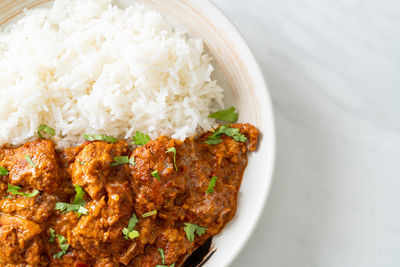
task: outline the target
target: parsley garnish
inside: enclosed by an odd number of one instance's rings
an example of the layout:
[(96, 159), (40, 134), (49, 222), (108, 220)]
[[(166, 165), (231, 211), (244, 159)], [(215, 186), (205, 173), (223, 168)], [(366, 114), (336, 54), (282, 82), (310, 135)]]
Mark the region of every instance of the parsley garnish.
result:
[(56, 235), (57, 239), (58, 237), (58, 242), (61, 249), (61, 251), (56, 254), (53, 255), (53, 259), (58, 259), (60, 258), (67, 253), (69, 246), (70, 245), (66, 243), (67, 239), (64, 236), (60, 235)]
[(74, 185), (76, 193), (76, 194), (72, 203), (71, 204), (62, 202), (57, 202), (55, 208), (55, 210), (59, 210), (63, 213), (72, 212), (77, 212), (79, 217), (83, 214), (85, 214), (86, 215), (88, 210), (84, 207), (86, 203), (83, 198), (83, 197), (85, 193), (81, 186), (77, 185)]
[(134, 157), (129, 158), (128, 156), (116, 156), (118, 157), (114, 157), (114, 162), (112, 163), (111, 164), (112, 167), (119, 166), (119, 165), (128, 164), (128, 163), (132, 165), (135, 165)]
[(25, 156), (25, 158), (32, 167), (35, 168), (36, 166), (33, 162), (31, 158), (30, 158), (28, 154), (25, 154), (24, 158)]
[(122, 231), (122, 232), (124, 235), (124, 239), (129, 240), (129, 239), (133, 239), (139, 236), (140, 236), (139, 232), (133, 229), (139, 220), (138, 219), (135, 213), (134, 212), (129, 220), (127, 228), (124, 228)]
[(56, 235), (55, 237), (55, 230), (54, 230), (51, 228), (49, 229), (50, 233), (50, 239), (49, 237), (48, 242), (53, 243), (54, 243)]
[(4, 176), (9, 174), (9, 171), (4, 167), (0, 166), (0, 176)]
[(212, 177), (209, 183), (208, 188), (206, 192), (208, 194), (212, 194), (214, 192), (214, 188), (217, 180), (219, 178), (215, 176), (212, 176)]
[(52, 136), (56, 135), (55, 134), (55, 130), (52, 128), (46, 125), (42, 124), (41, 124), (38, 129), (38, 135), (40, 139), (44, 138), (41, 132), (42, 131)]
[(20, 195), (29, 198), (36, 196), (38, 193), (39, 195), (39, 191), (35, 189), (35, 190), (30, 193), (20, 192), (18, 191), (22, 188), (18, 186), (14, 186), (10, 184), (8, 184), (8, 187), (7, 192), (12, 194), (13, 195)]
[(230, 107), (229, 109), (225, 110), (221, 110), (214, 113), (212, 113), (207, 116), (210, 118), (214, 118), (223, 121), (225, 121), (233, 123), (237, 121), (238, 119), (238, 113), (234, 111), (236, 110), (235, 107)]
[(159, 174), (157, 170), (154, 171), (150, 174), (157, 179), (159, 181), (161, 181)]
[(170, 147), (172, 148), (168, 148), (166, 152), (167, 153), (171, 153), (171, 151), (174, 155), (173, 156), (173, 160), (174, 166), (177, 172), (178, 170), (176, 163), (176, 148), (174, 147)]
[(195, 224), (185, 223), (184, 223), (185, 225), (184, 230), (186, 234), (187, 238), (190, 242), (192, 242), (194, 241), (195, 233), (199, 236), (203, 235), (206, 232), (207, 228), (202, 227)]
[(108, 136), (103, 134), (84, 134), (84, 139), (88, 141), (105, 141), (110, 143), (114, 143), (118, 141), (116, 140), (119, 140), (112, 136)]
[(204, 142), (210, 145), (213, 145), (218, 144), (222, 142), (221, 135), (225, 134), (226, 135), (234, 139), (235, 141), (240, 142), (245, 142), (247, 141), (247, 137), (240, 133), (239, 129), (235, 128), (232, 128), (226, 125), (222, 125), (216, 129), (213, 133), (212, 135), (208, 136), (208, 139)]
[(165, 265), (165, 257), (164, 250), (162, 248), (158, 248), (158, 252), (160, 253), (162, 261), (162, 265), (156, 265), (156, 267), (174, 267), (175, 265), (175, 263), (172, 264), (168, 266), (169, 265)]
[(132, 137), (133, 141), (132, 144), (140, 145), (144, 145), (148, 143), (150, 140), (150, 139), (149, 135), (137, 131), (134, 137)]
[(78, 161), (80, 163), (78, 164), (85, 165), (87, 164), (84, 162)]
[(149, 216), (156, 215), (157, 214), (157, 210), (152, 210), (154, 211), (150, 211), (141, 215), (142, 218), (151, 217)]

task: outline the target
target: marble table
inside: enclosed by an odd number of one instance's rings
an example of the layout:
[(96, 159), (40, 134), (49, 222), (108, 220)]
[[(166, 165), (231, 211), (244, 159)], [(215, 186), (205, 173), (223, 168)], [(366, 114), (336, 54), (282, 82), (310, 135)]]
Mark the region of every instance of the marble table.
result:
[(213, 0), (241, 31), (255, 54), (266, 77), (275, 108), (278, 144), (276, 169), (269, 199), (257, 228), (246, 247), (238, 257), (232, 267), (248, 266), (297, 267), (400, 267), (400, 0)]

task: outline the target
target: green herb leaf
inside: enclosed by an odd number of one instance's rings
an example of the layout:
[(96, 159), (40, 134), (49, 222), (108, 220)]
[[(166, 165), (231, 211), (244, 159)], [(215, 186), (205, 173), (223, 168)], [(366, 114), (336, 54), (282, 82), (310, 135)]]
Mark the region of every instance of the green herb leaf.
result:
[(28, 154), (25, 154), (24, 158), (25, 156), (25, 158), (32, 167), (35, 168), (36, 166), (33, 162), (31, 158), (30, 158)]
[(203, 235), (206, 232), (207, 228), (202, 227), (195, 224), (185, 223), (184, 223), (185, 225), (184, 230), (186, 234), (187, 238), (190, 242), (192, 242), (194, 241), (195, 233), (199, 236)]
[(41, 132), (42, 132), (42, 131), (52, 136), (55, 136), (55, 130), (52, 128), (46, 125), (42, 124), (41, 124), (38, 129), (38, 134), (39, 138), (41, 138), (42, 140), (43, 136)]
[(175, 265), (175, 263), (172, 264), (168, 266), (169, 265), (165, 265), (165, 257), (164, 250), (162, 248), (158, 248), (158, 251), (160, 254), (162, 262), (162, 265), (156, 265), (156, 267), (174, 267)]
[(162, 248), (158, 248), (158, 250), (162, 259), (162, 264), (165, 265), (165, 259), (164, 250)]
[(161, 181), (161, 179), (157, 170), (154, 171), (150, 174), (157, 179), (159, 181)]
[(127, 156), (116, 156), (118, 157), (114, 157), (114, 161), (115, 162), (111, 163), (111, 166), (113, 167), (121, 165), (126, 164), (129, 162), (129, 157)]
[(4, 167), (0, 166), (0, 176), (4, 176), (9, 174), (9, 171)]
[(212, 194), (214, 192), (214, 188), (216, 184), (216, 182), (218, 178), (219, 177), (213, 176), (212, 177), (209, 183), (208, 188), (206, 192), (208, 194)]
[(166, 152), (167, 153), (171, 153), (172, 151), (173, 155), (173, 160), (174, 166), (177, 172), (178, 170), (176, 163), (176, 148), (174, 147), (170, 147), (172, 148), (168, 148)]
[(86, 203), (83, 197), (85, 193), (82, 187), (78, 185), (74, 185), (76, 193), (76, 194), (72, 203), (71, 204), (62, 202), (57, 202), (55, 206), (55, 210), (59, 210), (63, 213), (71, 212), (75, 212), (79, 214), (77, 215), (80, 216), (83, 214), (87, 215), (88, 210), (84, 207)]
[(236, 110), (235, 107), (231, 107), (226, 110), (221, 110), (214, 113), (209, 114), (208, 118), (214, 118), (220, 120), (229, 122), (233, 123), (237, 121), (238, 119), (238, 113), (234, 111)]
[(209, 139), (205, 141), (205, 143), (211, 145), (215, 145), (221, 143), (223, 140), (219, 138), (214, 139), (210, 139), (209, 137)]
[(139, 232), (133, 229), (139, 220), (138, 219), (135, 213), (134, 212), (129, 220), (127, 228), (124, 228), (122, 231), (122, 232), (124, 235), (124, 239), (129, 240), (129, 239), (133, 239), (139, 236), (140, 236)]
[(132, 165), (133, 167), (136, 163), (135, 164), (135, 159), (133, 156), (129, 158), (128, 163)]
[(221, 135), (225, 134), (226, 135), (234, 139), (235, 141), (240, 142), (245, 142), (247, 141), (247, 137), (240, 133), (239, 129), (235, 128), (232, 128), (227, 125), (222, 125), (216, 129), (213, 133), (212, 135), (208, 136), (207, 140), (204, 142), (210, 145), (214, 145), (218, 144), (222, 142)]
[(114, 143), (118, 141), (116, 140), (119, 140), (112, 136), (108, 136), (103, 134), (84, 134), (84, 139), (88, 141), (105, 141), (110, 143)]
[(64, 236), (60, 235), (56, 235), (56, 236), (58, 239), (58, 241), (61, 251), (53, 255), (53, 259), (58, 259), (60, 258), (67, 253), (69, 246), (70, 245), (66, 243), (67, 241), (67, 240)]
[(134, 137), (132, 137), (133, 141), (132, 144), (140, 145), (144, 145), (148, 143), (150, 140), (150, 139), (149, 135), (142, 133), (137, 131)]
[(157, 214), (157, 210), (152, 210), (154, 211), (150, 211), (141, 215), (142, 218), (144, 218), (152, 216)]
[(35, 189), (30, 193), (20, 192), (18, 191), (22, 188), (18, 186), (14, 186), (10, 184), (8, 184), (8, 187), (7, 192), (12, 194), (13, 195), (20, 195), (29, 198), (36, 196), (38, 193), (39, 195), (39, 191)]
[(78, 161), (80, 163), (78, 164), (85, 165), (87, 164), (84, 162)]
[(53, 243), (54, 243), (56, 235), (55, 237), (55, 231), (51, 228), (49, 229), (50, 233), (50, 237), (48, 241), (48, 242)]

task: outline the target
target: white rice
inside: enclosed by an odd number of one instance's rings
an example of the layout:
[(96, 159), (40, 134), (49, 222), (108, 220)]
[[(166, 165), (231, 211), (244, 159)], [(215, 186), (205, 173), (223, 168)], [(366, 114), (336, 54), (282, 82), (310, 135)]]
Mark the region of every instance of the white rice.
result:
[(82, 142), (84, 133), (101, 133), (127, 139), (137, 131), (148, 133), (153, 138), (162, 134), (182, 139), (201, 130), (210, 130), (214, 125), (214, 120), (207, 117), (210, 112), (214, 111), (213, 105), (223, 106), (223, 90), (210, 78), (213, 68), (210, 62), (211, 58), (205, 53), (202, 40), (190, 37), (184, 32), (171, 26), (160, 14), (141, 5), (135, 5), (124, 10), (112, 5), (110, 0), (56, 0), (52, 8), (29, 9), (21, 19), (0, 33), (0, 144), (7, 143), (17, 145), (36, 138), (39, 125), (45, 124), (55, 129), (59, 147), (64, 147)]

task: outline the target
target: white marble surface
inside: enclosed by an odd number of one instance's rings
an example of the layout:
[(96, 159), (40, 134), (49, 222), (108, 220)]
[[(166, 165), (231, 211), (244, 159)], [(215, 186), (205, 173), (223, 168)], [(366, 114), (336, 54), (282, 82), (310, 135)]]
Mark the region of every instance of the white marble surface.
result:
[(249, 243), (232, 266), (313, 267), (400, 267), (400, 1), (394, 0), (213, 0), (241, 31), (255, 54), (267, 79), (275, 108), (278, 142), (276, 170), (270, 196), (261, 220)]

